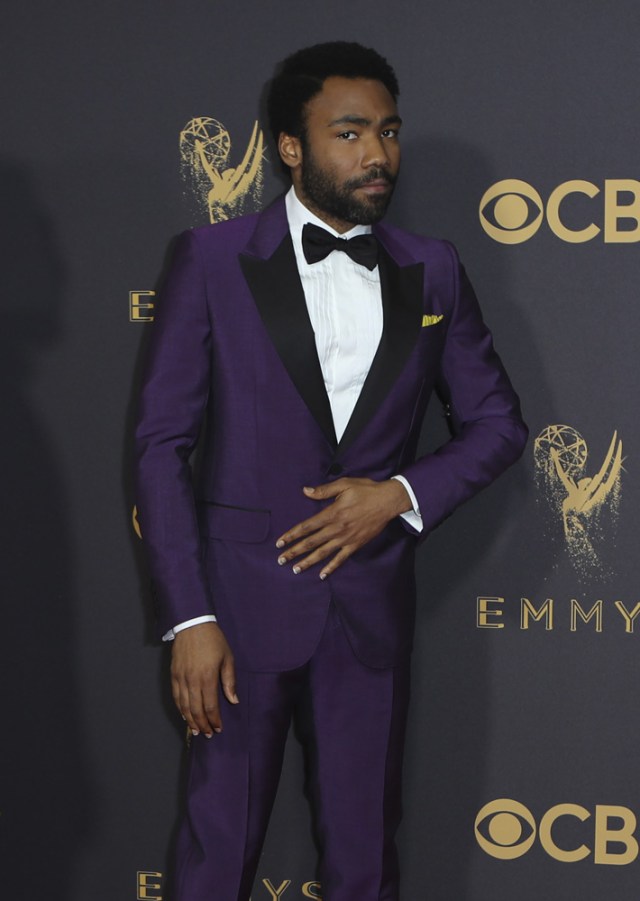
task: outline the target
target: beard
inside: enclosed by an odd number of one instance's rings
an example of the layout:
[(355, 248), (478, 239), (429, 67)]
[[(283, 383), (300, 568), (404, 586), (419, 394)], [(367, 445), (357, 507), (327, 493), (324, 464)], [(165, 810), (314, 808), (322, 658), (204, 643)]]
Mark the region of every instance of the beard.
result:
[[(324, 169), (316, 163), (308, 146), (303, 149), (303, 162), (301, 170), (301, 185), (307, 200), (311, 202), (316, 209), (332, 218), (356, 225), (372, 225), (381, 220), (386, 212), (392, 197), (396, 177), (383, 168), (372, 169), (360, 178), (349, 179), (339, 184), (330, 169)], [(378, 180), (385, 180), (392, 189), (383, 194), (358, 197), (354, 194), (357, 188)]]

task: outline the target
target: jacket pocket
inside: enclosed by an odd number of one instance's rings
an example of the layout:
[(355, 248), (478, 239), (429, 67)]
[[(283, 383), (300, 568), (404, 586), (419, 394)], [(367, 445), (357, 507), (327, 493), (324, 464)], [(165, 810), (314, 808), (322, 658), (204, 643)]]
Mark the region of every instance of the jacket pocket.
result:
[(207, 503), (202, 506), (201, 518), (203, 538), (216, 539), (249, 543), (258, 543), (264, 541), (269, 533), (270, 521), (270, 511), (251, 509), (212, 503)]

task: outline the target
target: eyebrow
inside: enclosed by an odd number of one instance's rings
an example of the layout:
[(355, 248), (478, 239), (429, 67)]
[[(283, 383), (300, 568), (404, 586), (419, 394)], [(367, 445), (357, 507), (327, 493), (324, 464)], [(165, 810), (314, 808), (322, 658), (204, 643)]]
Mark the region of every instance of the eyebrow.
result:
[[(337, 125), (351, 124), (366, 127), (372, 125), (372, 120), (354, 115), (345, 115), (328, 123), (328, 127), (333, 127)], [(379, 123), (382, 128), (393, 124), (398, 125), (402, 125), (402, 118), (398, 115), (393, 115), (385, 118)]]

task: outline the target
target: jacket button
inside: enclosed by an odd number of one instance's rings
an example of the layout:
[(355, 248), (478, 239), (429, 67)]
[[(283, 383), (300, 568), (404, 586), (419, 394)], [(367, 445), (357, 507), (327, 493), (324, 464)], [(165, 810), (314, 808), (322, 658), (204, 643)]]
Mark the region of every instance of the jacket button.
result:
[(334, 476), (340, 475), (343, 471), (343, 467), (339, 462), (335, 462), (331, 464), (328, 470), (328, 474)]

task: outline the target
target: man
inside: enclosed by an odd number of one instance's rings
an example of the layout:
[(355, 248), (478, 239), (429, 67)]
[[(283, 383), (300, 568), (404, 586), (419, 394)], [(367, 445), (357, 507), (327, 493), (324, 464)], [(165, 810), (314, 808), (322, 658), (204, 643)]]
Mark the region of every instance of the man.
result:
[[(262, 213), (188, 232), (181, 238), (158, 310), (144, 383), (137, 436), (139, 516), (150, 559), (163, 636), (173, 640), (173, 698), (192, 732), (188, 810), (178, 853), (176, 896), (180, 901), (247, 901), (280, 774), (284, 744), (294, 708), (303, 707), (308, 725), (324, 901), (390, 901), (399, 897), (394, 835), (400, 816), (400, 777), (415, 599), (413, 563), (416, 542), (519, 457), (526, 438), (518, 403), (480, 316), (474, 294), (451, 246), (379, 224), (390, 200), (400, 161), (397, 80), (383, 57), (356, 44), (337, 42), (304, 49), (286, 60), (270, 88), (268, 114), (281, 159), (292, 175), (292, 190)], [(450, 407), (456, 436), (433, 454), (414, 460), (420, 428), (429, 397), (436, 387)], [(188, 464), (207, 414), (199, 477), (193, 488)]]

